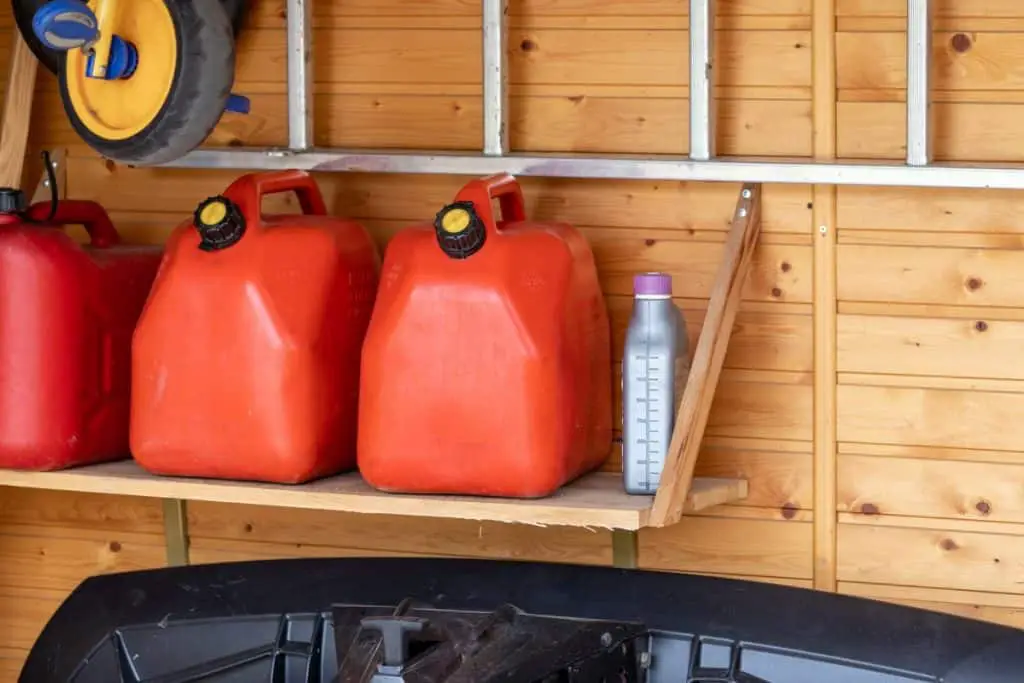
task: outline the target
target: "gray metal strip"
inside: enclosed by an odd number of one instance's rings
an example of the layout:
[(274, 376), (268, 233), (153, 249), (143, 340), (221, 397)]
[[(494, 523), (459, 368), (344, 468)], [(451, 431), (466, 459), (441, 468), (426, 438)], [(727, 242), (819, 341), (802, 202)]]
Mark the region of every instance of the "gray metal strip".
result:
[(483, 154), (490, 156), (506, 155), (509, 151), (508, 132), (508, 74), (507, 53), (508, 19), (507, 21), (508, 0), (484, 0), (483, 5), (483, 136)]
[(935, 130), (932, 103), (933, 70), (931, 57), (934, 4), (933, 0), (907, 0), (907, 65), (906, 156), (907, 164), (913, 166), (923, 166), (931, 163), (933, 158), (933, 145)]
[(167, 566), (183, 566), (189, 564), (189, 555), (188, 526), (186, 504), (185, 500), (175, 499), (162, 499), (166, 557)]
[(933, 164), (919, 168), (902, 164), (812, 162), (805, 159), (758, 160), (737, 158), (696, 161), (677, 156), (651, 156), (535, 155), (515, 154), (504, 157), (449, 153), (373, 151), (369, 150), (314, 150), (304, 153), (255, 148), (251, 149), (198, 150), (163, 166), (181, 168), (213, 168), (243, 170), (300, 169), (327, 172), (359, 172), (427, 174), (486, 175), (503, 172), (524, 176), (575, 178), (848, 185), (923, 187), (1024, 189), (1024, 165)]
[(312, 59), (312, 0), (287, 0), (287, 74), (289, 147), (294, 150), (307, 150), (313, 145), (313, 100)]
[(613, 566), (617, 568), (632, 569), (638, 568), (639, 562), (638, 532), (627, 530), (612, 530), (612, 544)]
[(716, 118), (714, 92), (714, 32), (715, 0), (690, 0), (689, 25), (690, 89), (689, 154), (691, 159), (705, 161), (715, 157), (715, 124)]

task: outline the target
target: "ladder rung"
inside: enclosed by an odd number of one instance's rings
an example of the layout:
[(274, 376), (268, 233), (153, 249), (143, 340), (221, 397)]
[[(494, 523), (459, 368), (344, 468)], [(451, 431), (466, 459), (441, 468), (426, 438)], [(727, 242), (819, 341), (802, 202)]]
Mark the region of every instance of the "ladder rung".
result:
[(311, 148), (313, 140), (313, 109), (311, 0), (287, 0), (287, 84), (289, 149), (299, 151)]
[(488, 156), (502, 156), (509, 152), (507, 119), (508, 115), (507, 14), (508, 0), (483, 0), (483, 111), (484, 115), (483, 136), (483, 153)]
[[(703, 168), (676, 168), (672, 162), (593, 157), (516, 160), (521, 173), (565, 177), (656, 177), (700, 180), (757, 179), (760, 167), (777, 169), (764, 182), (804, 182), (945, 187), (1024, 187), (1024, 168), (937, 168), (932, 166), (935, 129), (931, 94), (933, 69), (931, 54), (934, 0), (907, 0), (907, 97), (906, 166), (879, 165), (873, 172), (859, 165), (827, 164), (732, 164)], [(483, 158), (458, 157), (449, 164), (441, 163), (434, 153), (379, 155), (332, 149), (317, 163), (339, 171), (375, 158), (374, 164), (395, 172), (403, 169), (407, 172), (473, 173), (475, 169), (489, 167), (488, 158), (508, 157), (508, 0), (483, 0)], [(713, 76), (715, 0), (690, 0), (690, 83), (689, 160), (705, 162), (715, 159), (716, 113)], [(287, 0), (288, 131), (290, 152), (309, 151), (313, 146), (312, 37), (311, 16), (312, 0)], [(297, 163), (297, 156), (285, 163), (279, 151), (222, 151), (195, 150), (180, 161), (165, 165), (184, 167), (230, 166), (241, 163), (247, 168), (272, 168), (284, 163), (305, 167), (315, 162)], [(936, 170), (934, 175), (905, 174), (923, 166)]]
[(709, 160), (715, 156), (715, 121), (716, 117), (713, 88), (714, 28), (715, 4), (714, 0), (690, 0), (689, 33), (690, 67), (690, 119), (689, 123), (690, 139), (690, 158), (703, 161)]
[(906, 162), (912, 166), (924, 166), (932, 163), (934, 130), (931, 96), (932, 84), (932, 64), (931, 53), (934, 0), (907, 0), (907, 99)]

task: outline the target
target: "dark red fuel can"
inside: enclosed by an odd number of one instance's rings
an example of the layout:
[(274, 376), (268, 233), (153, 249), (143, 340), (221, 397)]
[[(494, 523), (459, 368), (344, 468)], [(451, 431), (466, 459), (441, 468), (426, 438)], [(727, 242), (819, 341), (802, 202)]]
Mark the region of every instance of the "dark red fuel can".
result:
[[(124, 245), (104, 208), (95, 202), (71, 200), (26, 207), (22, 192), (0, 188), (0, 468), (51, 470), (128, 457), (130, 372), (132, 335), (160, 262), (162, 247)], [(78, 244), (62, 227), (81, 224), (90, 236), (89, 244)]]

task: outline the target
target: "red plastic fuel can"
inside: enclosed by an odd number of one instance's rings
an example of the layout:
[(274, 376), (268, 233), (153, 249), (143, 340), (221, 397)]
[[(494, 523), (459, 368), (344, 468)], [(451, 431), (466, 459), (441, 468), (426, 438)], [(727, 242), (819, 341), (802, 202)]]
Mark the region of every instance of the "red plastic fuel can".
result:
[[(312, 176), (298, 171), (242, 175), (223, 194), (201, 202), (192, 219), (179, 226), (168, 240), (165, 258), (134, 337), (131, 438), (132, 454), (145, 469), (159, 474), (296, 483), (354, 468), (360, 350), (376, 292), (379, 258), (375, 245), (360, 223), (327, 215), (326, 205)], [(262, 215), (261, 200), (265, 194), (296, 192), (303, 215)]]
[[(527, 221), (519, 184), (509, 174), (471, 181), (431, 224), (401, 230), (387, 246), (376, 305), (364, 346), (359, 419), (359, 468), (373, 487), (389, 491), (541, 498), (605, 461), (611, 446), (611, 372), (609, 320), (591, 250), (582, 235), (568, 224)], [(499, 199), (501, 221), (493, 215), (492, 199)]]
[[(160, 262), (160, 247), (125, 246), (102, 206), (88, 201), (60, 201), (52, 218), (50, 203), (36, 204), (23, 213), (24, 197), (18, 190), (0, 189), (0, 467), (40, 470), (52, 470), (128, 457), (131, 336)], [(92, 241), (80, 246), (61, 227), (65, 225), (84, 225)]]

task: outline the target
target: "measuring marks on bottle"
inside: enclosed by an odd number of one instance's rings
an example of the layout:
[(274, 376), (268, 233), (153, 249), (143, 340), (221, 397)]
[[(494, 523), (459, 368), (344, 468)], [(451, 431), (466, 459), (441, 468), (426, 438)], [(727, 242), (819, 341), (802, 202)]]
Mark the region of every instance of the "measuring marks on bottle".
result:
[(656, 490), (659, 483), (664, 462), (665, 436), (663, 406), (665, 375), (664, 359), (660, 359), (647, 354), (638, 354), (634, 356), (636, 375), (631, 379), (642, 388), (635, 398), (637, 413), (633, 422), (636, 432), (634, 442), (637, 446), (635, 464), (639, 466), (640, 477), (638, 483), (643, 488), (650, 491)]

